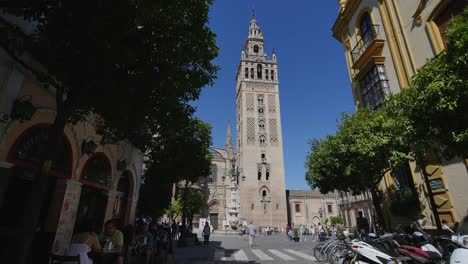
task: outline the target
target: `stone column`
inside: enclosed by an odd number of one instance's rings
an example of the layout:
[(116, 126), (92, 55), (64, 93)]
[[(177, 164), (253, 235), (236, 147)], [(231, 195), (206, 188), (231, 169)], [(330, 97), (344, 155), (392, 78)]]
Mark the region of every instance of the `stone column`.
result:
[(113, 212), (115, 201), (117, 194), (117, 192), (113, 190), (109, 190), (107, 193), (108, 198), (107, 201), (104, 217), (104, 222), (113, 218)]
[(58, 221), (57, 229), (53, 246), (52, 250), (54, 254), (58, 254), (63, 255), (68, 248), (72, 238), (76, 217), (77, 212), (80, 199), (81, 191), (81, 183), (73, 180), (68, 179), (66, 180), (58, 180), (56, 187), (56, 194), (59, 194), (63, 189), (63, 201), (61, 210), (60, 215)]
[(126, 209), (125, 222), (127, 224), (133, 224), (135, 220), (137, 205), (138, 200), (134, 198), (129, 198), (127, 201)]

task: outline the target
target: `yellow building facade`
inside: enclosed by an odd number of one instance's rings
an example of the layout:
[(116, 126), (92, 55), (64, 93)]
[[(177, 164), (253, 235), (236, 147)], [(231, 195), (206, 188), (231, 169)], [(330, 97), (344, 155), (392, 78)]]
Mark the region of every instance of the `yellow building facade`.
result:
[[(444, 32), (451, 18), (460, 13), (467, 4), (468, 0), (339, 0), (340, 7), (338, 16), (332, 28), (333, 35), (343, 46), (349, 72), (351, 86), (356, 108), (368, 106), (376, 110), (382, 107), (382, 102), (391, 94), (397, 93), (409, 86), (412, 76), (425, 64), (427, 60), (439, 54), (445, 47)], [(422, 212), (420, 217), (424, 217), (428, 228), (435, 226), (435, 222), (428, 199), (428, 188), (432, 189), (437, 207), (439, 218), (449, 223), (455, 223), (467, 215), (468, 203), (468, 196), (466, 192), (468, 185), (468, 165), (466, 159), (456, 158), (452, 160), (435, 160), (428, 162), (426, 169), (431, 176), (429, 180), (429, 187), (424, 183), (424, 179), (419, 167), (415, 163), (410, 164), (408, 170), (397, 173), (388, 174), (382, 181), (381, 187), (385, 192), (409, 190), (417, 194)], [(386, 221), (389, 226), (395, 225), (403, 220), (386, 210)]]

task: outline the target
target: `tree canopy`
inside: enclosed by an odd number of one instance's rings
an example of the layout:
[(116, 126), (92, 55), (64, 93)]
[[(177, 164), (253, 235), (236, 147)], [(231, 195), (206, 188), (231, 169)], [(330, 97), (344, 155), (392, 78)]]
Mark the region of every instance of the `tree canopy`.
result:
[(1, 11), (29, 20), (29, 27), (35, 28), (31, 34), (24, 36), (27, 49), (45, 70), (33, 69), (44, 84), (51, 85), (65, 95), (56, 103), (64, 106), (57, 109), (59, 115), (64, 114), (66, 119), (71, 118), (75, 121), (85, 118), (91, 114), (98, 114), (97, 126), (105, 137), (104, 142), (128, 139), (141, 149), (145, 149), (154, 132), (148, 129), (148, 122), (160, 122), (176, 111), (189, 112), (193, 110), (188, 103), (197, 99), (203, 87), (212, 83), (218, 68), (211, 62), (217, 55), (214, 33), (207, 27), (209, 6), (212, 1), (199, 1), (183, 2), (166, 0), (160, 1), (88, 1), (66, 2), (56, 0), (52, 1), (17, 0), (5, 2)]
[[(168, 134), (161, 134), (154, 137), (151, 148), (160, 151), (153, 151), (148, 154), (147, 169), (144, 176), (144, 183), (141, 189), (141, 195), (140, 208), (143, 213), (158, 216), (169, 206), (171, 197), (171, 185), (183, 181), (194, 183), (200, 179), (209, 175), (211, 167), (211, 155), (208, 150), (211, 144), (211, 126), (208, 124), (198, 119), (186, 119), (187, 124), (177, 122), (173, 124), (168, 123), (168, 128), (160, 131)], [(158, 204), (153, 202), (158, 200)], [(177, 118), (173, 121), (180, 120)]]
[(414, 76), (409, 88), (394, 96), (386, 102), (386, 109), (387, 115), (405, 123), (407, 134), (407, 143), (416, 154), (422, 157), (426, 156), (427, 152), (444, 154), (440, 158), (449, 159), (456, 155), (466, 158), (468, 146), (468, 8), (450, 22), (445, 34), (447, 42), (447, 47), (442, 53), (427, 62)]
[(319, 188), (323, 194), (334, 190), (357, 193), (376, 188), (382, 177), (391, 167), (391, 160), (398, 164), (409, 151), (405, 144), (404, 133), (400, 133), (401, 127), (395, 119), (387, 118), (384, 112), (374, 112), (367, 108), (357, 110), (356, 114), (343, 114), (341, 122), (338, 127), (338, 131), (335, 136), (327, 136), (324, 140), (311, 140), (311, 153), (307, 156), (306, 167), (306, 179), (313, 188)]

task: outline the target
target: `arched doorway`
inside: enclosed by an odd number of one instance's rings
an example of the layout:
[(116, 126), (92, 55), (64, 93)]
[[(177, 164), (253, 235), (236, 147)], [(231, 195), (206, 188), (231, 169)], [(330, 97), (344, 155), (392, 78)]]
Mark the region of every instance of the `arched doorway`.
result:
[(208, 207), (209, 207), (209, 211), (210, 225), (212, 225), (214, 230), (218, 230), (218, 224), (220, 204), (218, 200), (213, 200), (215, 201), (210, 201)]
[[(0, 188), (0, 215), (9, 216), (0, 218), (0, 225), (14, 225), (22, 222), (23, 214), (23, 209), (34, 188), (33, 181), (39, 174), (42, 160), (47, 157), (51, 142), (52, 127), (48, 124), (39, 124), (28, 129), (19, 136), (7, 155), (7, 162), (13, 164), (10, 175), (6, 179), (2, 179), (2, 184)], [(46, 200), (41, 213), (39, 227), (42, 230), (47, 219), (49, 207), (52, 197), (57, 177), (63, 177), (67, 178), (71, 177), (72, 155), (70, 144), (67, 138), (63, 136), (62, 143), (59, 149), (58, 159), (54, 161), (51, 173), (52, 176), (48, 183)]]
[(81, 174), (80, 181), (83, 184), (81, 192), (75, 224), (75, 228), (79, 226), (83, 223), (89, 223), (93, 224), (98, 228), (102, 228), (107, 204), (107, 192), (110, 188), (112, 171), (110, 161), (104, 153), (99, 152), (94, 154), (88, 160), (84, 166)]
[[(8, 153), (6, 160), (11, 167), (6, 175), (0, 175), (0, 216), (0, 225), (3, 230), (17, 230), (17, 227), (21, 228), (25, 216), (24, 212), (25, 206), (30, 200), (35, 187), (34, 184), (35, 179), (40, 176), (40, 170), (44, 159), (49, 156), (50, 147), (55, 138), (51, 138), (53, 130), (51, 124), (38, 124), (27, 129), (18, 137)], [(35, 262), (40, 263), (47, 260), (47, 252), (50, 252), (55, 235), (60, 209), (61, 200), (54, 200), (54, 196), (58, 191), (56, 187), (58, 177), (67, 178), (71, 177), (72, 165), (72, 153), (70, 143), (64, 134), (58, 150), (58, 155), (52, 166), (46, 189), (44, 200), (42, 205), (38, 204), (41, 208), (38, 224), (31, 249), (29, 258), (33, 258)], [(18, 249), (17, 243), (21, 239), (19, 234), (13, 232), (10, 234), (0, 234), (1, 240), (8, 243), (1, 244), (3, 251), (0, 255), (4, 257), (3, 253), (12, 254)]]
[(125, 225), (128, 220), (127, 213), (128, 215), (128, 202), (130, 197), (131, 191), (131, 186), (132, 176), (131, 172), (127, 170), (127, 171), (123, 172), (119, 178), (116, 191), (116, 196), (113, 209), (113, 219), (121, 226)]

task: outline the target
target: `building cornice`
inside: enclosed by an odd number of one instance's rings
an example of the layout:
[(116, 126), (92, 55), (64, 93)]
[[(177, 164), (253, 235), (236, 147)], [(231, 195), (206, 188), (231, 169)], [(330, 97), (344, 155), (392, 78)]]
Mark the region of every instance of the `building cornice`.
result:
[(348, 1), (340, 8), (338, 16), (332, 28), (333, 36), (336, 39), (340, 42), (342, 42), (342, 34), (348, 23), (351, 18), (355, 12), (357, 8), (361, 2), (361, 0), (352, 0)]

